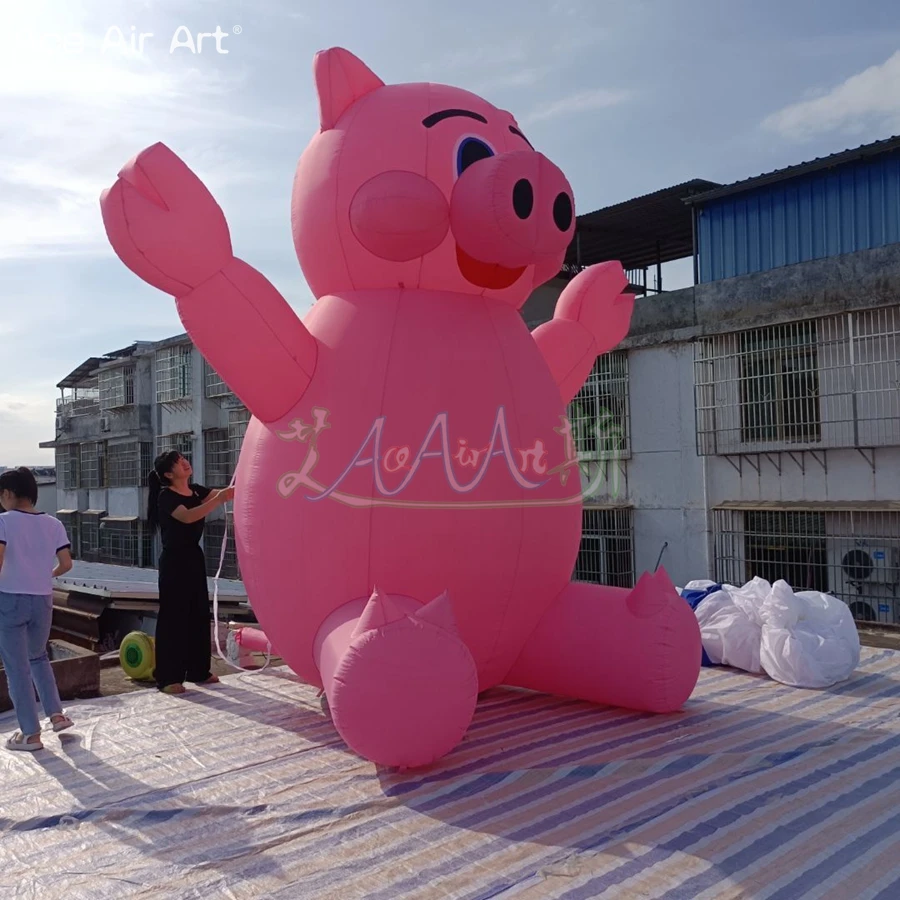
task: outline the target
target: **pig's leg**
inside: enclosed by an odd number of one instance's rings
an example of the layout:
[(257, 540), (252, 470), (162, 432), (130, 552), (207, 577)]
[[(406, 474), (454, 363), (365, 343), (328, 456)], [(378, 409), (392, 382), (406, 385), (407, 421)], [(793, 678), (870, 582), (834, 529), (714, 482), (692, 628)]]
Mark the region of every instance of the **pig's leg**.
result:
[(425, 606), (409, 598), (390, 596), (376, 590), (369, 601), (354, 601), (338, 609), (321, 626), (315, 644), (316, 659), (334, 725), (349, 747), (361, 756), (379, 765), (406, 768), (425, 766), (450, 752), (462, 739), (471, 722), (478, 695), (478, 673), (470, 652), (458, 634), (450, 601), (445, 593)]
[(701, 666), (701, 635), (693, 610), (677, 593), (663, 569), (654, 575), (644, 574), (633, 590), (574, 582), (569, 584), (545, 615), (526, 644), (504, 683), (545, 693), (573, 697), (600, 704), (658, 713), (677, 711), (690, 696), (696, 684)]

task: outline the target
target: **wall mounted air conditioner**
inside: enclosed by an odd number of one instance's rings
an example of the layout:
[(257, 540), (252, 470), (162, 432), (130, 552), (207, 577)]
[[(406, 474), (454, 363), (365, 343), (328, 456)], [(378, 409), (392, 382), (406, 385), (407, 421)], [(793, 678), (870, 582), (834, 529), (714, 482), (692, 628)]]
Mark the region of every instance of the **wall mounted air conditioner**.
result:
[(108, 432), (111, 430), (110, 417), (106, 415), (100, 416), (100, 432)]
[(841, 567), (847, 581), (888, 584), (892, 585), (900, 583), (900, 548), (884, 546), (873, 546), (853, 549), (844, 554), (841, 560)]

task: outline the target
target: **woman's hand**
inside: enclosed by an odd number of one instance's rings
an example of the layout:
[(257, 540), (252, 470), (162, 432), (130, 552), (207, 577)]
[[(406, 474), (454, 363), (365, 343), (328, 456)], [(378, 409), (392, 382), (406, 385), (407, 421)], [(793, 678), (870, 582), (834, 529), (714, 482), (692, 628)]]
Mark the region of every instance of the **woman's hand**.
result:
[(228, 502), (233, 499), (235, 491), (234, 487), (227, 488), (216, 491), (215, 499), (220, 503)]

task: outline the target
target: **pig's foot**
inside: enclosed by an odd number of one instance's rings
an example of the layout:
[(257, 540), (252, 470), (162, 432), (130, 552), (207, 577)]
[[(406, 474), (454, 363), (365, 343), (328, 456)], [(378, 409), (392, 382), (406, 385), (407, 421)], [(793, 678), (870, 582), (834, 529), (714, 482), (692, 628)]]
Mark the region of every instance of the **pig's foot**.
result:
[(694, 691), (701, 665), (701, 640), (699, 627), (691, 607), (678, 594), (664, 570), (652, 575), (644, 574), (632, 590), (575, 582), (569, 584), (535, 629), (504, 683), (547, 693), (573, 697), (601, 704), (659, 713), (677, 711)]
[(368, 602), (356, 601), (338, 609), (321, 627), (316, 643), (316, 657), (333, 723), (348, 746), (361, 756), (377, 764), (407, 768), (425, 766), (448, 753), (461, 741), (471, 722), (478, 694), (477, 670), (470, 652), (458, 634), (450, 600), (445, 593), (425, 606), (407, 598), (390, 596), (377, 590)]

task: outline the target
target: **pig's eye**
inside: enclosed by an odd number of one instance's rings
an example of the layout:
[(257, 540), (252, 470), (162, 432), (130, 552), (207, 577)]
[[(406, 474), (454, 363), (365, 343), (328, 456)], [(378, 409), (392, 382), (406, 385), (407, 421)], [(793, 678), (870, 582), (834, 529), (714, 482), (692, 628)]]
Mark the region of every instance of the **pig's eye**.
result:
[(477, 138), (471, 137), (467, 137), (460, 144), (457, 153), (457, 174), (460, 175), (471, 165), (483, 159), (489, 158), (494, 155), (494, 151), (483, 141)]

